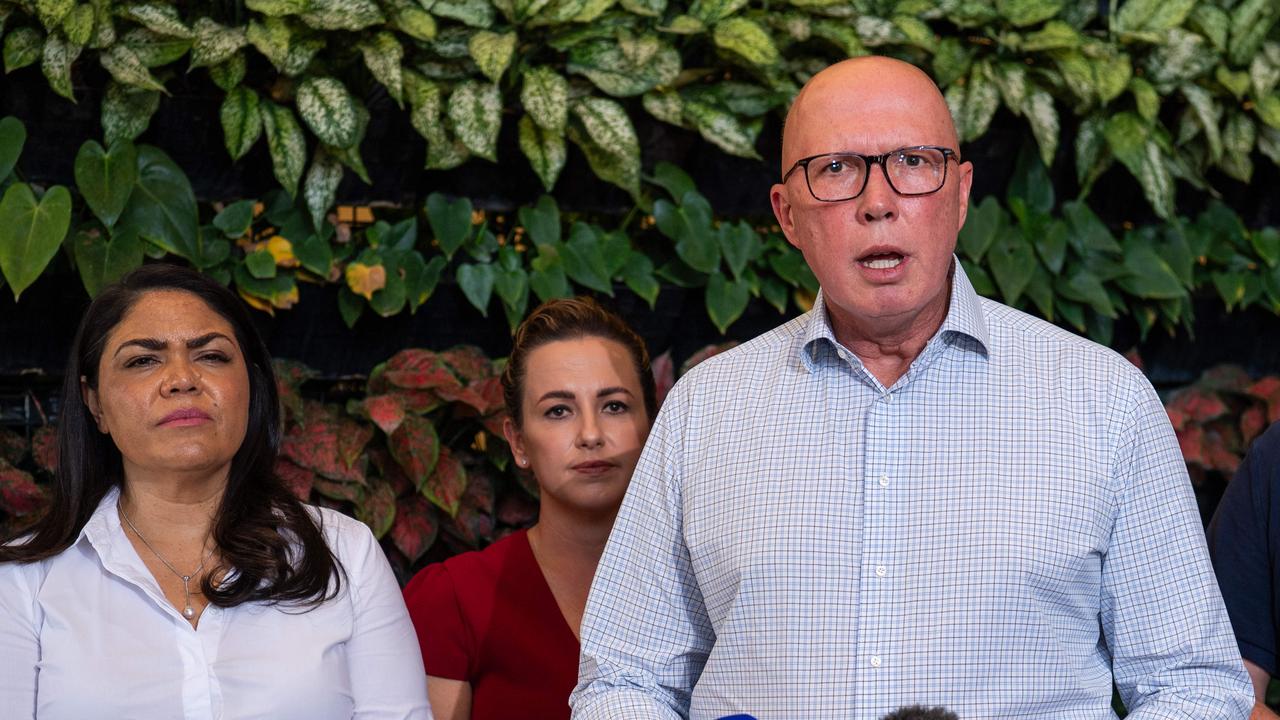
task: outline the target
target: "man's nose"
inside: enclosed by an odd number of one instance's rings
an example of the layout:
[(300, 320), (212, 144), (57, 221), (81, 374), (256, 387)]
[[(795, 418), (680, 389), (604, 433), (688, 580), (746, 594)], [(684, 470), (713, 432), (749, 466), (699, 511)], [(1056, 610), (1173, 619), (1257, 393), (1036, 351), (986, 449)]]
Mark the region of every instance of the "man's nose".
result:
[(858, 209), (858, 214), (860, 221), (868, 223), (896, 218), (896, 204), (898, 196), (894, 189), (890, 186), (883, 163), (877, 163), (868, 168), (867, 186), (857, 200), (859, 204)]

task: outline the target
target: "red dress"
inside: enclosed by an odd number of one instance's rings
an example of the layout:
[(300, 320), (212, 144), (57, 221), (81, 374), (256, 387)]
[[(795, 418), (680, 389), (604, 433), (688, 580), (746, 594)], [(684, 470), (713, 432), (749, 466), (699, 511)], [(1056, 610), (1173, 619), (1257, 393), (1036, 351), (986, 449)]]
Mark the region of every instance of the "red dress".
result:
[(465, 553), (421, 570), (404, 589), (405, 600), (418, 635), (427, 675), (470, 682), (472, 689), (472, 720), (506, 720), (519, 717), (569, 720), (568, 696), (576, 683), (580, 645), (564, 618), (533, 555), (525, 531), (520, 530), (496, 542), (483, 551)]

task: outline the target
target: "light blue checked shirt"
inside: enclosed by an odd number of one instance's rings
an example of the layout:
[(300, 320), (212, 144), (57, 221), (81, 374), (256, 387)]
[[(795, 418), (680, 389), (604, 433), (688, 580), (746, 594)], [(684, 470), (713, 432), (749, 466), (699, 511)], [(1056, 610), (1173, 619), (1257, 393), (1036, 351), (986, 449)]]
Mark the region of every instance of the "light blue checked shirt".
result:
[(1211, 569), (1197, 509), (1176, 440), (1161, 404), (1140, 371), (1107, 349), (978, 295), (957, 263), (947, 318), (905, 375), (887, 390), (833, 337), (821, 297), (811, 312), (697, 367), (672, 389), (645, 448), (594, 580), (582, 627), (580, 682), (571, 699), (574, 720), (689, 717), (701, 719), (746, 712), (765, 719), (875, 719), (906, 704), (945, 705), (965, 720), (1027, 718), (1070, 720), (1110, 719), (1113, 675), (1133, 719), (1227, 720), (1249, 716), (1252, 694)]

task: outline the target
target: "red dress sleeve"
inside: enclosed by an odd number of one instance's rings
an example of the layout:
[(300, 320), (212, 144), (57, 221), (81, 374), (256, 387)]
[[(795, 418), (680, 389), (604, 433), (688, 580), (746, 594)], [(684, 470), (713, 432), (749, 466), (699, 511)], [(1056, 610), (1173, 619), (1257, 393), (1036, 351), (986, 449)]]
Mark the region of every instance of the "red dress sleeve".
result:
[(472, 659), (476, 656), (472, 635), (463, 618), (454, 581), (445, 563), (437, 563), (426, 568), (413, 578), (404, 590), (405, 601), (417, 635), (427, 675), (456, 680), (472, 680)]

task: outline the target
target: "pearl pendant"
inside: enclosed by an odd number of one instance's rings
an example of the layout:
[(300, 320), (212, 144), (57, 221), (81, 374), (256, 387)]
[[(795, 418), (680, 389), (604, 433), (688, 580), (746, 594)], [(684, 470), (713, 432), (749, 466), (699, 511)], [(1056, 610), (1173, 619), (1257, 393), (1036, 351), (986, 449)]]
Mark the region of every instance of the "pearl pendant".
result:
[(195, 609), (190, 606), (186, 606), (182, 611), (183, 616), (189, 620), (195, 617), (196, 613)]

